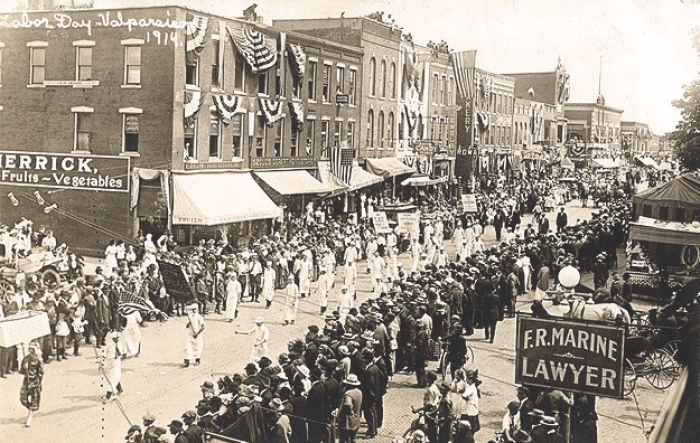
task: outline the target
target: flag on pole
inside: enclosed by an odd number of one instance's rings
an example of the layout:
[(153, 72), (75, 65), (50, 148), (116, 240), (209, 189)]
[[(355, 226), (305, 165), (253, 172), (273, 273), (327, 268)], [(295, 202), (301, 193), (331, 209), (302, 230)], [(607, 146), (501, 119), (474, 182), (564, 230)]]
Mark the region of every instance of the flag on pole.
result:
[(354, 150), (349, 148), (348, 147), (347, 141), (341, 141), (339, 146), (332, 147), (330, 155), (330, 164), (331, 172), (343, 182), (349, 186), (352, 178), (352, 172), (354, 156)]
[(137, 311), (145, 313), (149, 313), (153, 312), (159, 315), (164, 321), (168, 318), (167, 314), (161, 311), (154, 306), (151, 301), (145, 299), (130, 292), (125, 292), (121, 294), (118, 306), (118, 311), (123, 317)]
[(474, 71), (476, 52), (476, 50), (456, 52), (451, 54), (452, 62), (458, 89), (462, 97), (466, 99), (473, 98), (474, 96), (474, 84), (475, 80)]

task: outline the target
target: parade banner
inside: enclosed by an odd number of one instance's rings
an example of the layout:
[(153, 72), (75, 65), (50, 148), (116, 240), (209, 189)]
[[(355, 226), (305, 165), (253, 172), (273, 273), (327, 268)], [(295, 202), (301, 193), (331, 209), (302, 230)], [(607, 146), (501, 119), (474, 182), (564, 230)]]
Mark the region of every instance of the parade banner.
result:
[(391, 228), (388, 222), (388, 220), (385, 212), (381, 211), (375, 211), (372, 216), (372, 219), (375, 230), (378, 234), (382, 234), (391, 232)]
[(0, 347), (6, 348), (16, 346), (23, 343), (28, 343), (33, 340), (50, 334), (50, 329), (48, 316), (46, 312), (32, 311), (26, 311), (11, 315), (0, 320)]
[(159, 271), (163, 281), (167, 293), (176, 301), (185, 303), (195, 299), (194, 293), (191, 283), (179, 265), (158, 260), (157, 262)]
[(106, 156), (83, 154), (48, 153), (4, 151), (0, 151), (0, 185), (69, 189), (121, 192), (129, 192), (130, 181), (129, 177), (130, 165), (130, 157)]
[(408, 234), (417, 239), (420, 231), (419, 223), (420, 225), (420, 214), (416, 212), (412, 213), (397, 213), (398, 226), (397, 226), (399, 233), (404, 233)]
[(461, 194), (461, 200), (463, 208), (463, 212), (468, 213), (478, 213), (477, 207), (476, 196), (473, 194)]
[(617, 325), (593, 324), (589, 322), (570, 320), (533, 318), (518, 316), (517, 325), (515, 383), (555, 388), (562, 390), (608, 397), (623, 398), (624, 386), (624, 362), (625, 328)]

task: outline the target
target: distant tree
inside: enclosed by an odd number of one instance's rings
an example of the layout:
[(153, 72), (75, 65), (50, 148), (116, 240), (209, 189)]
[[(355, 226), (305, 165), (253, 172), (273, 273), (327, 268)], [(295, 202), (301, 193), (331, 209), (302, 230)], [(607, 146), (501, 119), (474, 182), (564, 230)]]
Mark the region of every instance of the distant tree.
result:
[[(673, 101), (673, 105), (681, 110), (681, 118), (670, 138), (676, 144), (676, 154), (681, 166), (691, 171), (700, 170), (700, 80), (695, 80), (691, 84), (684, 87), (683, 99)], [(700, 31), (696, 29), (693, 44), (700, 55)]]

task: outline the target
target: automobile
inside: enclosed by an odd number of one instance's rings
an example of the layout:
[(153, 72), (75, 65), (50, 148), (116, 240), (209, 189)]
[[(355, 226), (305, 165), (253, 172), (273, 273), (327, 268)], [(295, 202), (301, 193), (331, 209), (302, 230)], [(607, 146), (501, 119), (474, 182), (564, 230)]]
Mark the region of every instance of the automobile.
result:
[(29, 275), (35, 274), (39, 283), (44, 287), (50, 291), (56, 290), (62, 282), (66, 281), (69, 271), (69, 256), (66, 250), (59, 250), (56, 252), (41, 250), (29, 254), (25, 257), (19, 257), (13, 260), (5, 261), (0, 261), (0, 295), (4, 295), (7, 292), (14, 292), (18, 286), (22, 286)]

